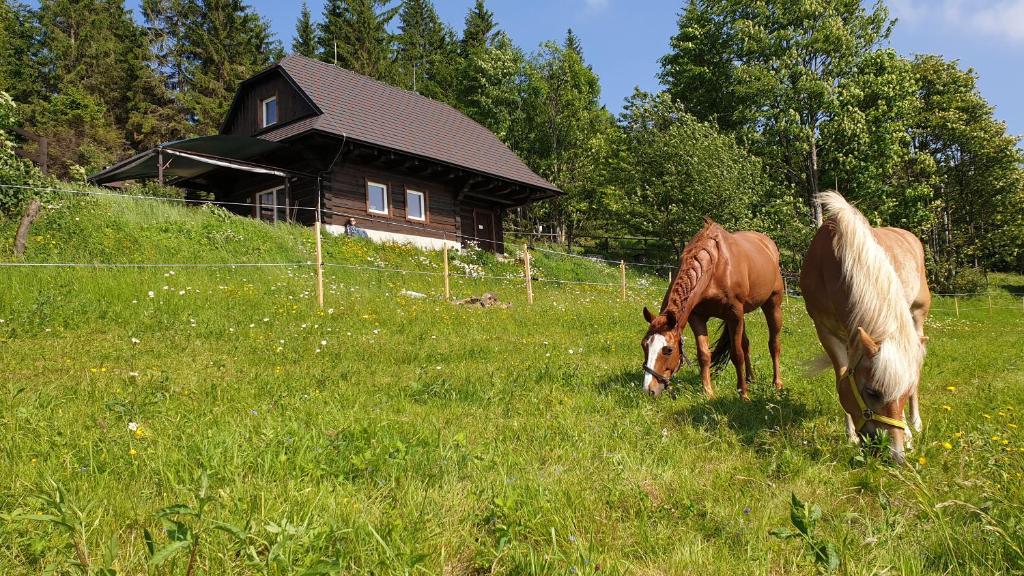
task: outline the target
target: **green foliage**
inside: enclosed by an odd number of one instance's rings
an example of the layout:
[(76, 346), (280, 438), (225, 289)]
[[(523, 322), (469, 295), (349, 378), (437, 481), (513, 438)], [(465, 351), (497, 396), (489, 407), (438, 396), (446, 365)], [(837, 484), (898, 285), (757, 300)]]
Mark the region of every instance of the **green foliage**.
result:
[(652, 95), (637, 91), (627, 104), (621, 120), (623, 129), (613, 170), (617, 176), (617, 212), (629, 220), (628, 229), (641, 233), (671, 240), (678, 252), (704, 224), (704, 217), (710, 217), (731, 230), (749, 229), (754, 223), (755, 205), (771, 187), (761, 163), (739, 147), (731, 137), (720, 134), (712, 125), (700, 121), (685, 112), (684, 108), (665, 94)]
[(283, 54), (280, 42), (272, 38), (269, 22), (240, 0), (187, 0), (182, 9), (185, 19), (175, 45), (183, 60), (179, 89), (183, 105), (188, 112), (191, 128), (198, 134), (217, 133), (239, 83), (281, 58)]
[(399, 31), (395, 38), (396, 62), (398, 69), (398, 84), (431, 98), (451, 104), (457, 101), (457, 77), (461, 67), (461, 57), (454, 31), (440, 20), (430, 0), (405, 0), (399, 13)]
[(802, 502), (793, 492), (791, 496), (790, 511), (790, 520), (796, 531), (785, 528), (776, 528), (769, 533), (773, 536), (782, 539), (801, 538), (806, 544), (808, 553), (814, 560), (822, 571), (830, 573), (837, 571), (840, 564), (840, 558), (836, 547), (831, 543), (821, 540), (817, 534), (816, 526), (822, 515), (819, 505)]
[(841, 183), (842, 192), (875, 224), (901, 227), (922, 235), (934, 222), (932, 211), (935, 165), (932, 157), (916, 150), (913, 140), (922, 111), (918, 83), (911, 63), (890, 50), (880, 50), (868, 54), (858, 63), (855, 71), (840, 83), (836, 116), (822, 127), (822, 146), (831, 152), (822, 160), (822, 170), (827, 182), (833, 180)]
[(17, 124), (16, 104), (7, 93), (0, 91), (0, 216), (16, 214), (33, 192), (23, 188), (8, 187), (11, 186), (41, 185), (44, 181), (38, 171), (27, 161), (15, 155), (15, 145), (10, 131)]
[(735, 127), (783, 184), (800, 189), (814, 210), (815, 222), (820, 222), (820, 208), (810, 203), (813, 195), (821, 190), (818, 157), (818, 132), (838, 111), (838, 84), (855, 70), (858, 62), (889, 34), (888, 12), (880, 2), (869, 10), (858, 0), (822, 3), (815, 0), (778, 0), (756, 3), (745, 0), (713, 0), (690, 4), (680, 18), (678, 35), (673, 39), (673, 52), (662, 59), (662, 79), (668, 83), (669, 93), (697, 103), (696, 109), (705, 117), (716, 120), (723, 127)]
[(517, 125), (518, 135), (510, 138), (525, 161), (564, 192), (564, 196), (531, 208), (530, 219), (542, 222), (558, 222), (570, 245), (580, 230), (608, 229), (611, 220), (605, 200), (609, 186), (609, 177), (606, 172), (616, 129), (613, 117), (600, 104), (600, 86), (597, 76), (585, 62), (578, 38), (569, 29), (563, 46), (549, 41), (526, 62), (526, 78), (522, 106), (524, 113)]
[(522, 102), (526, 79), (525, 55), (505, 34), (499, 34), (491, 45), (472, 52), (465, 60), (460, 80), (460, 107), (464, 113), (489, 129), (513, 149), (519, 148), (513, 138), (517, 135), (515, 128), (523, 118)]
[(320, 58), (327, 62), (336, 62), (340, 66), (385, 82), (394, 82), (396, 73), (392, 59), (392, 49), (393, 37), (388, 27), (402, 6), (390, 6), (393, 0), (331, 0), (325, 4), (323, 19), (319, 26), (319, 36)]
[(292, 42), (292, 52), (304, 56), (311, 58), (315, 58), (317, 54), (316, 30), (316, 26), (312, 20), (311, 12), (306, 2), (303, 2), (299, 18), (296, 24), (296, 29), (294, 38)]
[(464, 55), (468, 56), (491, 45), (501, 34), (494, 19), (493, 12), (486, 8), (484, 0), (475, 0), (475, 4), (467, 13), (464, 23), (464, 28), (461, 40), (461, 44)]
[(914, 147), (934, 163), (937, 183), (934, 187), (933, 225), (927, 230), (929, 245), (936, 257), (954, 270), (961, 266), (980, 266), (982, 262), (1012, 266), (1024, 251), (1024, 203), (1020, 202), (1024, 194), (1024, 155), (1018, 147), (1019, 138), (1007, 134), (1005, 124), (994, 118), (994, 110), (978, 92), (976, 74), (938, 56), (918, 56), (912, 65), (920, 90), (921, 109), (914, 134)]

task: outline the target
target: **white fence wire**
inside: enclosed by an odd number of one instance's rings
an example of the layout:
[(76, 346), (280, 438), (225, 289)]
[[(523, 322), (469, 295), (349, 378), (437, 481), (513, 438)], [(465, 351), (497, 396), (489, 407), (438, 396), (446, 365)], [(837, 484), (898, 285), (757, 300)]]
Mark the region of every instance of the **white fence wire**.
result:
[[(74, 262), (0, 262), (0, 268), (131, 269), (226, 269), (315, 267), (317, 262), (309, 260), (293, 262), (162, 263)], [(956, 312), (984, 309), (1017, 310), (1024, 311), (1024, 295), (1021, 299), (1021, 306), (1005, 304), (1005, 294), (986, 292), (982, 293), (932, 293), (933, 297), (952, 299), (954, 307), (932, 307), (931, 312)], [(176, 202), (189, 204), (244, 207), (258, 207), (252, 203), (176, 198), (54, 187), (42, 187), (0, 184), (0, 188), (20, 188), (43, 192), (66, 193), (137, 200)], [(506, 276), (414, 270), (383, 266), (369, 266), (332, 262), (321, 262), (323, 267), (371, 272), (469, 279), (526, 282), (525, 273)], [(668, 289), (659, 282), (667, 278), (649, 275), (637, 282), (627, 282), (624, 272), (619, 282), (601, 282), (544, 277), (539, 274), (531, 274), (532, 281), (557, 285), (601, 286), (645, 291)], [(677, 266), (624, 261), (585, 255), (533, 246), (529, 250), (566, 258), (585, 260), (590, 262), (651, 269), (677, 269)], [(783, 273), (787, 297), (801, 298), (794, 288), (799, 284), (799, 275), (791, 273)], [(397, 224), (391, 221), (358, 214), (351, 214), (323, 209), (321, 213)], [(472, 241), (494, 241), (477, 237), (468, 237), (458, 233), (442, 231), (444, 235)], [(516, 234), (543, 236), (546, 234), (516, 231)], [(977, 299), (987, 298), (987, 304), (976, 305)], [(293, 206), (292, 209), (313, 210), (318, 208)], [(960, 299), (964, 299), (970, 304), (960, 305)], [(610, 266), (607, 271), (613, 274), (616, 270)], [(1000, 298), (998, 303), (993, 303), (993, 296)], [(408, 225), (412, 228), (423, 229), (419, 226)]]

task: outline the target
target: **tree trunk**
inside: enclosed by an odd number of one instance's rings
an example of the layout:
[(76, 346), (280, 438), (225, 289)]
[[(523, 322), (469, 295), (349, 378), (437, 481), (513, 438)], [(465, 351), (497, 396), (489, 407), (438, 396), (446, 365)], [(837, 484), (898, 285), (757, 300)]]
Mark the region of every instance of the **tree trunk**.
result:
[(812, 214), (815, 227), (820, 227), (823, 222), (822, 206), (818, 200), (817, 196), (819, 192), (819, 174), (817, 154), (817, 143), (815, 134), (812, 127), (811, 136), (811, 145), (810, 168), (809, 181), (810, 179)]
[(39, 199), (33, 198), (26, 208), (16, 233), (14, 244), (14, 252), (16, 256), (22, 256), (25, 250), (29, 231), (32, 224), (38, 216), (41, 205)]

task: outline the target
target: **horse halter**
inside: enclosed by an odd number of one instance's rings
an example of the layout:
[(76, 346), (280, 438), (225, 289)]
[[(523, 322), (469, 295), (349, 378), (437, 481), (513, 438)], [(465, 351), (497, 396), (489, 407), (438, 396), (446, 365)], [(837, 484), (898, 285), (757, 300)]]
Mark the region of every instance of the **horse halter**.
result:
[(857, 431), (860, 432), (869, 421), (873, 421), (892, 426), (908, 430), (909, 428), (905, 420), (892, 418), (878, 414), (868, 407), (861, 394), (855, 380), (854, 371), (863, 358), (863, 351), (855, 355), (856, 361), (849, 366), (841, 379), (847, 381), (851, 392), (859, 408), (859, 412), (853, 415)]
[[(642, 366), (643, 371), (650, 375), (660, 384), (664, 387), (664, 389), (669, 391), (673, 398), (675, 398), (675, 394), (674, 389), (670, 389), (671, 378), (678, 369), (674, 370), (670, 376), (665, 376), (659, 373), (652, 368), (647, 366), (646, 363)], [(691, 362), (685, 353), (685, 336), (680, 335), (680, 355), (681, 357), (680, 366), (684, 365), (689, 366)]]

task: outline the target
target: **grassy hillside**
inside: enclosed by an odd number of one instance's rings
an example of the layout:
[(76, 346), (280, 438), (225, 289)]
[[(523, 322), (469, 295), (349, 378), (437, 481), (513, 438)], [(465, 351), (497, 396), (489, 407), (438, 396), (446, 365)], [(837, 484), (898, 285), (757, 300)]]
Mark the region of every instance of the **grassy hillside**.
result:
[[(440, 255), (344, 238), (329, 238), (324, 250), (328, 266), (326, 311), (316, 310), (312, 267), (168, 268), (0, 268), (0, 574), (75, 573), (76, 562), (129, 574), (204, 574), (400, 573), (461, 574), (495, 573), (790, 574), (816, 570), (810, 542), (834, 547), (844, 574), (1006, 574), (1024, 571), (1024, 511), (1022, 507), (1024, 316), (1020, 277), (996, 277), (994, 299), (936, 300), (922, 385), (924, 431), (904, 468), (847, 445), (831, 375), (804, 369), (821, 351), (798, 298), (787, 301), (783, 347), (785, 391), (771, 390), (763, 317), (750, 316), (757, 383), (750, 403), (739, 402), (729, 370), (716, 379), (717, 399), (704, 399), (694, 368), (679, 375), (679, 399), (653, 401), (639, 393), (643, 305), (659, 304), (666, 279), (631, 273), (628, 301), (620, 301), (617, 287), (537, 282), (535, 304), (526, 305), (519, 262), (476, 252), (458, 256), (452, 271), (486, 277), (453, 279), (456, 298), (493, 290), (511, 308), (472, 309), (441, 301), (439, 276), (363, 269), (440, 270)], [(131, 263), (308, 262), (313, 238), (307, 229), (263, 224), (212, 210), (125, 199), (61, 198), (34, 227), (25, 261)], [(540, 278), (615, 283), (618, 269), (539, 252), (533, 262)], [(772, 537), (773, 528), (790, 529), (792, 494), (822, 509), (810, 539)], [(2, 237), (11, 238), (15, 223), (1, 222)]]

